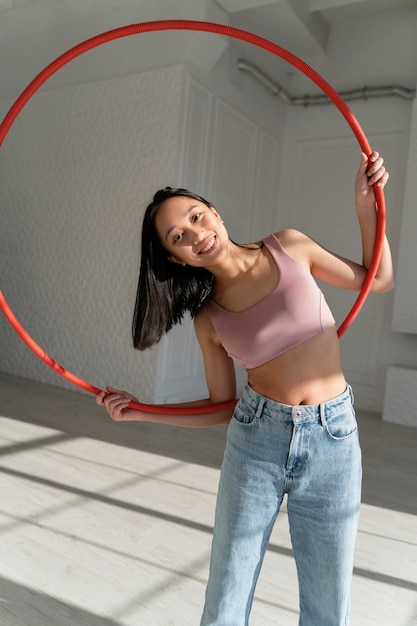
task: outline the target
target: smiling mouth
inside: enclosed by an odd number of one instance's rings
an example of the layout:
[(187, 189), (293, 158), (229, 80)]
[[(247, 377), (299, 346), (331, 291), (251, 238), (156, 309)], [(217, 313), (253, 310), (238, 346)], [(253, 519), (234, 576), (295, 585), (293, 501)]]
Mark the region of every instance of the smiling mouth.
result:
[(209, 240), (204, 246), (198, 253), (200, 255), (206, 254), (210, 252), (215, 246), (216, 242), (216, 238), (214, 235), (213, 237), (209, 239)]

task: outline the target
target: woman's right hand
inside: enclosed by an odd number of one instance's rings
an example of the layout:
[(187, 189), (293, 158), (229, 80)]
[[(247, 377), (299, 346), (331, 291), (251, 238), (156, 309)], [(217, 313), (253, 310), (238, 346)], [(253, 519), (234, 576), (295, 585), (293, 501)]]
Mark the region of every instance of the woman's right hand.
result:
[(96, 396), (96, 401), (98, 405), (105, 407), (110, 417), (115, 421), (119, 422), (124, 420), (124, 415), (129, 406), (130, 402), (138, 402), (138, 400), (132, 395), (124, 391), (107, 386), (106, 389)]

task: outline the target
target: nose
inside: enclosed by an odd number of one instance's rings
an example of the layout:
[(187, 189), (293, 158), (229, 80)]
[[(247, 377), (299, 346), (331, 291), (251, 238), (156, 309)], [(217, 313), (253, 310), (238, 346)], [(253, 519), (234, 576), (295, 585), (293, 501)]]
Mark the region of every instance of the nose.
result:
[(203, 241), (206, 234), (204, 229), (196, 225), (196, 226), (193, 227), (192, 232), (192, 237), (193, 245), (195, 246), (202, 242)]

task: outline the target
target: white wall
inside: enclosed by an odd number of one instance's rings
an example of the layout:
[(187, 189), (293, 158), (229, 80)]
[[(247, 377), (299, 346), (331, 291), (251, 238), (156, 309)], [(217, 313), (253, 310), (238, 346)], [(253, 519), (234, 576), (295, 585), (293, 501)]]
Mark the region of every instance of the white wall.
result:
[[(135, 389), (144, 401), (153, 399), (156, 350), (141, 354), (131, 348), (130, 332), (139, 261), (140, 235), (143, 210), (157, 188), (170, 183), (174, 176), (178, 151), (182, 68), (175, 66), (138, 75), (62, 88), (37, 94), (19, 116), (6, 138), (0, 154), (1, 188), (0, 214), (1, 288), (15, 314), (42, 348), (67, 369), (100, 388), (108, 384)], [(0, 320), (1, 345), (0, 371), (58, 385), (70, 385), (39, 361), (19, 339), (1, 315)]]

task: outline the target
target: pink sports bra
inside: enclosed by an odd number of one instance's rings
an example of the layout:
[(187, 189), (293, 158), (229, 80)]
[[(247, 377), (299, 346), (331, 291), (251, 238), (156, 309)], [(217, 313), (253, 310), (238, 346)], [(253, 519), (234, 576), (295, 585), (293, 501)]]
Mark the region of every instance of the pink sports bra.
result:
[(208, 313), (223, 346), (231, 358), (239, 365), (243, 365), (248, 369), (257, 367), (266, 363), (326, 329), (334, 326), (335, 321), (321, 291), (313, 277), (305, 267), (290, 256), (273, 233), (263, 241), (274, 259), (280, 271), (279, 282), (269, 296), (247, 309), (237, 312), (230, 311), (217, 304), (212, 300), (208, 300), (204, 306)]

